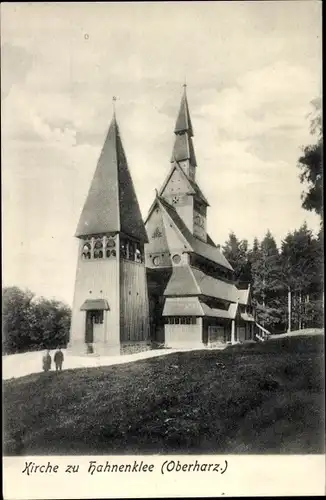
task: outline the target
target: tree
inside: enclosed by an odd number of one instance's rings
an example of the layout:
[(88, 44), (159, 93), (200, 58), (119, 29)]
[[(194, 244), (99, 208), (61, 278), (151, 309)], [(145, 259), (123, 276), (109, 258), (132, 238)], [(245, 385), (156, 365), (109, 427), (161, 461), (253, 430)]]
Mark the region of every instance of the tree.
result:
[(56, 300), (51, 300), (41, 297), (34, 302), (33, 329), (34, 334), (33, 337), (34, 345), (39, 345), (43, 348), (54, 349), (59, 346), (63, 347), (68, 343), (69, 329), (71, 314), (70, 308), (61, 302)]
[(31, 308), (31, 304), (34, 294), (29, 290), (22, 290), (15, 286), (11, 287), (3, 288), (2, 299), (2, 311), (3, 323), (2, 338), (3, 352), (8, 353), (20, 352), (29, 347), (30, 339)]
[(231, 232), (228, 239), (223, 247), (223, 252), (226, 258), (233, 268), (236, 282), (238, 285), (245, 284), (249, 284), (251, 281), (251, 264), (249, 259), (248, 244), (248, 240), (238, 240), (235, 234)]
[(312, 231), (308, 229), (306, 222), (297, 230), (288, 234), (282, 242), (281, 251), (280, 279), (287, 288), (289, 295), (288, 313), (289, 317), (288, 322), (288, 330), (290, 331), (292, 327), (291, 321), (300, 329), (311, 322), (312, 317), (315, 317), (317, 313), (313, 312), (312, 305), (307, 305), (312, 297), (320, 300), (320, 293), (322, 289), (321, 270), (321, 251), (319, 239), (313, 236)]
[(300, 179), (301, 183), (306, 184), (306, 189), (302, 194), (302, 207), (309, 211), (315, 211), (323, 220), (323, 202), (322, 191), (323, 177), (322, 154), (323, 140), (321, 118), (321, 99), (315, 99), (311, 104), (313, 105), (314, 109), (310, 116), (310, 132), (315, 137), (316, 142), (303, 148), (303, 152), (298, 161), (298, 166), (301, 170)]
[(256, 238), (250, 256), (252, 263), (251, 268), (253, 280), (253, 302), (255, 306), (257, 320), (264, 326), (271, 329), (279, 328), (282, 321), (282, 303), (283, 297), (280, 297), (281, 288), (279, 280), (279, 252), (275, 240), (270, 231), (268, 231), (259, 246), (258, 240)]
[(16, 287), (3, 288), (2, 296), (3, 314), (3, 352), (8, 353), (24, 352), (29, 350), (46, 349), (44, 348), (53, 349), (59, 346), (64, 347), (68, 341), (69, 329), (71, 312), (69, 307), (61, 302), (54, 300), (49, 300), (42, 297), (35, 300), (34, 294), (28, 290), (24, 291)]

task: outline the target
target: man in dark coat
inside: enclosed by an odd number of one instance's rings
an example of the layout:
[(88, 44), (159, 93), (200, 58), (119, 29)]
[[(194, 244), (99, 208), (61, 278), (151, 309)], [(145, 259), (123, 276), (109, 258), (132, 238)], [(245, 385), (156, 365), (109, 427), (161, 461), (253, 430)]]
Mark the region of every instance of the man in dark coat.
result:
[(62, 366), (64, 358), (64, 356), (61, 350), (61, 348), (59, 348), (55, 353), (54, 357), (54, 361), (56, 368), (56, 372), (62, 370)]
[(44, 355), (42, 359), (43, 365), (43, 370), (46, 372), (50, 370), (51, 368), (51, 361), (52, 363), (50, 352), (48, 349), (45, 355)]

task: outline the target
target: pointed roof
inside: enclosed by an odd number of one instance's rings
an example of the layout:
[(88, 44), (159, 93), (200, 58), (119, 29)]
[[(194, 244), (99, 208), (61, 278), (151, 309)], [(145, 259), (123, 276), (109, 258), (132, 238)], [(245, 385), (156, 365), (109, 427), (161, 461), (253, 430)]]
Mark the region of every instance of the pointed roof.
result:
[(147, 242), (148, 240), (134, 188), (115, 115), (114, 115), (100, 155), (92, 181), (80, 218), (75, 237), (111, 232), (122, 232), (143, 242)]
[(207, 206), (209, 206), (209, 204), (206, 198), (202, 192), (195, 180), (190, 179), (177, 161), (175, 160), (171, 168), (169, 173), (164, 182), (159, 192), (160, 197), (163, 193), (165, 188), (170, 180), (173, 173), (176, 168), (184, 178), (188, 184), (188, 189), (187, 194), (192, 194), (197, 195), (200, 200)]
[(182, 97), (179, 111), (175, 127), (175, 133), (178, 134), (185, 132), (189, 132), (188, 133), (191, 138), (193, 136), (193, 132), (189, 109), (186, 92), (186, 85), (184, 85), (184, 92)]
[(171, 158), (171, 162), (178, 161), (188, 160), (192, 166), (196, 167), (197, 165), (194, 148), (192, 140), (193, 132), (186, 92), (186, 87), (184, 84), (184, 92), (182, 97), (179, 111), (174, 132), (176, 136), (175, 139), (172, 156)]
[(179, 267), (173, 267), (171, 276), (166, 288), (164, 292), (164, 296), (196, 296), (201, 294), (201, 291), (196, 282), (194, 275), (191, 270), (191, 266), (181, 266)]

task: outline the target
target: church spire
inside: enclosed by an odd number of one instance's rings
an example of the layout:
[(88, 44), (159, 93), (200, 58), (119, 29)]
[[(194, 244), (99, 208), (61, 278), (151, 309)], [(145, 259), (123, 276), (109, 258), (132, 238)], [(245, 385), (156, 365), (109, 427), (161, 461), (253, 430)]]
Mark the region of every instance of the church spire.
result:
[(176, 123), (174, 132), (177, 134), (187, 132), (190, 137), (193, 137), (193, 132), (191, 120), (190, 116), (188, 103), (186, 89), (187, 87), (186, 82), (183, 86), (184, 90)]
[(122, 142), (114, 110), (112, 120), (97, 165), (84, 207), (82, 211), (76, 233), (76, 237), (115, 232), (122, 232), (142, 242), (147, 242), (147, 236), (139, 207)]
[[(183, 84), (184, 89), (174, 131), (175, 135), (175, 140), (171, 159), (171, 163), (176, 162), (183, 162), (183, 166), (185, 171), (189, 177), (194, 177), (194, 172), (193, 168), (197, 165), (192, 138), (194, 134), (189, 110), (186, 88), (186, 84)], [(191, 171), (193, 175), (189, 175)]]

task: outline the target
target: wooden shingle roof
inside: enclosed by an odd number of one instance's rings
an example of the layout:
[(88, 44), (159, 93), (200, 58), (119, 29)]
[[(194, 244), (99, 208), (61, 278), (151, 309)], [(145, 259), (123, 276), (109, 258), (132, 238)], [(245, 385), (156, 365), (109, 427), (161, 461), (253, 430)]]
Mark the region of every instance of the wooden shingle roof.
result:
[(198, 254), (211, 261), (223, 267), (233, 271), (233, 269), (219, 248), (208, 243), (200, 240), (193, 235), (187, 227), (173, 206), (169, 204), (166, 200), (159, 196), (159, 201), (164, 210), (166, 211), (174, 223), (181, 232), (188, 242), (192, 249), (194, 253)]
[(206, 296), (215, 298), (220, 299), (231, 302), (235, 302), (237, 297), (237, 289), (235, 285), (223, 281), (207, 275), (201, 270), (195, 268), (191, 268), (196, 281), (197, 285), (201, 291), (201, 294)]
[(191, 136), (193, 136), (193, 130), (190, 116), (189, 109), (186, 92), (186, 87), (184, 87), (184, 92), (182, 97), (178, 115), (176, 122), (175, 129), (175, 133), (177, 134), (181, 133), (186, 132)]
[(165, 296), (197, 296), (201, 294), (201, 291), (197, 284), (194, 276), (191, 270), (190, 266), (181, 266), (179, 267), (173, 267), (172, 274), (165, 290), (164, 293)]
[(181, 297), (192, 296), (197, 296), (201, 295), (231, 302), (236, 302), (237, 289), (234, 285), (212, 277), (207, 275), (201, 270), (188, 266), (182, 266), (180, 267), (174, 267), (169, 281), (164, 293), (165, 296), (177, 296)]
[(122, 232), (133, 237), (142, 242), (148, 242), (147, 235), (141, 214), (123, 146), (118, 125), (114, 116), (104, 143), (83, 209), (81, 214), (76, 233), (76, 237), (111, 232)]

